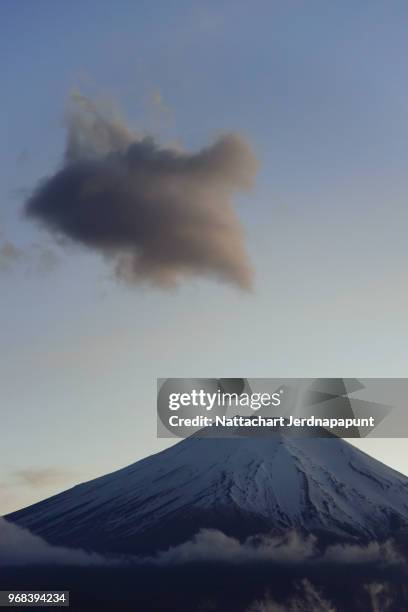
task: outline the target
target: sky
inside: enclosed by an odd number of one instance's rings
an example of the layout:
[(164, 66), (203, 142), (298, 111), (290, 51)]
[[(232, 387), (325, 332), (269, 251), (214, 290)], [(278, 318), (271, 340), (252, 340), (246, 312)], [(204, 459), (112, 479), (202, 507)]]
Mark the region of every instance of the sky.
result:
[[(405, 377), (408, 287), (406, 271), (408, 124), (407, 38), (408, 8), (406, 2), (253, 0), (149, 2), (90, 0), (65, 3), (2, 0), (0, 7), (0, 71), (2, 78), (0, 173), (0, 448), (0, 515), (74, 484), (126, 465), (165, 447), (170, 441), (157, 439), (155, 407), (157, 377)], [(117, 280), (107, 259), (96, 250), (57, 243), (52, 234), (22, 213), (26, 202), (40, 182), (60, 169), (65, 149), (67, 104), (72, 91), (119, 110), (126, 125), (162, 144), (188, 151), (199, 151), (227, 132), (238, 134), (251, 147), (259, 165), (252, 188), (233, 197), (254, 279), (250, 292), (216, 279), (194, 275), (171, 289)], [(359, 447), (408, 475), (404, 440), (359, 440)]]

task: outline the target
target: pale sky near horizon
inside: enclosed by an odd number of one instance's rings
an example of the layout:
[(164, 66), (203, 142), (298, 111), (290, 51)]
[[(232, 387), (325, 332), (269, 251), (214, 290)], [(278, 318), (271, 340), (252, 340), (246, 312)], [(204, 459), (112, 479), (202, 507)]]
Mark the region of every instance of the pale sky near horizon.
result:
[[(406, 272), (407, 245), (408, 139), (408, 6), (405, 2), (265, 0), (145, 1), (74, 0), (68, 3), (3, 0), (0, 4), (0, 61), (2, 80), (0, 175), (0, 242), (9, 241), (25, 254), (3, 266), (0, 258), (0, 448), (0, 515), (74, 484), (125, 465), (167, 446), (168, 441), (157, 440), (155, 418), (156, 377), (406, 377), (408, 283)], [(237, 198), (237, 213), (245, 231), (246, 246), (255, 272), (255, 288), (251, 294), (210, 280), (191, 279), (173, 291), (117, 284), (104, 260), (94, 253), (54, 245), (50, 236), (21, 215), (24, 201), (41, 178), (55, 171), (64, 151), (63, 116), (67, 98), (74, 87), (95, 99), (111, 100), (135, 129), (150, 132), (163, 143), (176, 143), (193, 150), (206, 145), (221, 131), (239, 132), (252, 146), (260, 164), (254, 190)], [(405, 440), (361, 440), (359, 447), (408, 475)], [(56, 266), (39, 265), (39, 252), (50, 247), (59, 257)]]

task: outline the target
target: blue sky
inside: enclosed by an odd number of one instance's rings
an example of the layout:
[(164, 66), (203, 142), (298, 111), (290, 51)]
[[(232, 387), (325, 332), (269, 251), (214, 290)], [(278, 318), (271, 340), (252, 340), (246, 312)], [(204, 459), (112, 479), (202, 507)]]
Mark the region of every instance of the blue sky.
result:
[[(59, 260), (54, 269), (39, 273), (26, 260), (1, 273), (0, 330), (0, 442), (3, 460), (0, 469), (0, 514), (71, 484), (124, 465), (163, 447), (155, 432), (155, 382), (157, 377), (188, 376), (304, 377), (341, 376), (402, 376), (406, 375), (407, 295), (406, 267), (408, 126), (407, 37), (408, 6), (404, 2), (186, 1), (104, 1), (40, 2), (3, 0), (0, 7), (0, 64), (2, 80), (0, 175), (0, 227), (3, 237), (29, 252), (33, 243), (55, 248)], [(191, 280), (175, 291), (123, 286), (113, 280), (105, 262), (95, 254), (52, 246), (52, 238), (21, 215), (24, 200), (39, 180), (56, 169), (64, 149), (64, 108), (73, 87), (98, 100), (111, 100), (134, 129), (151, 132), (164, 143), (176, 142), (189, 149), (201, 148), (223, 131), (238, 131), (250, 142), (261, 164), (253, 191), (236, 199), (237, 213), (244, 228), (247, 248), (256, 276), (252, 295), (208, 280)], [(404, 441), (363, 441), (359, 445), (407, 474)], [(45, 474), (34, 483), (21, 473), (29, 467)], [(45, 477), (51, 467), (62, 476)]]

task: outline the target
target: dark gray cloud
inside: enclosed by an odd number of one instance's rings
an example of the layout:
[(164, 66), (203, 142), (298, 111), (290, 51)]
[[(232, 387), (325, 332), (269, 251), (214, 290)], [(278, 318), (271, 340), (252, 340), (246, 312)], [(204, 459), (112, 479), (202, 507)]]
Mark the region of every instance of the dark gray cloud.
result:
[(162, 147), (152, 139), (135, 135), (116, 115), (102, 112), (87, 98), (77, 93), (74, 97), (75, 106), (68, 115), (65, 157), (57, 172), (43, 181), (26, 203), (26, 212), (56, 234), (99, 252), (112, 261), (116, 275), (130, 282), (148, 281), (163, 287), (175, 286), (187, 276), (212, 276), (235, 284), (244, 289), (251, 288), (252, 274), (243, 242), (243, 233), (232, 204), (234, 194), (251, 186), (257, 166), (253, 153), (245, 141), (235, 134), (221, 136), (211, 145), (195, 153)]

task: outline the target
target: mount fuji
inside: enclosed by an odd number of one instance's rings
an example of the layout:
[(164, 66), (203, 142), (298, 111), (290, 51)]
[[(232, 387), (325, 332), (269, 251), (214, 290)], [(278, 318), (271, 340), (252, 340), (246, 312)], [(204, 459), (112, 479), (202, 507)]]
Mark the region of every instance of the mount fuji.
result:
[(278, 430), (266, 437), (253, 437), (252, 428), (237, 428), (232, 434), (220, 439), (205, 435), (191, 437), (161, 452), (115, 472), (87, 482), (5, 517), (54, 544), (88, 549), (109, 553), (151, 553), (188, 540), (202, 528), (215, 528), (237, 539), (260, 533), (281, 534), (294, 529), (334, 540), (362, 541), (381, 540), (408, 530), (408, 479), (342, 440), (330, 435), (326, 437), (290, 437)]

